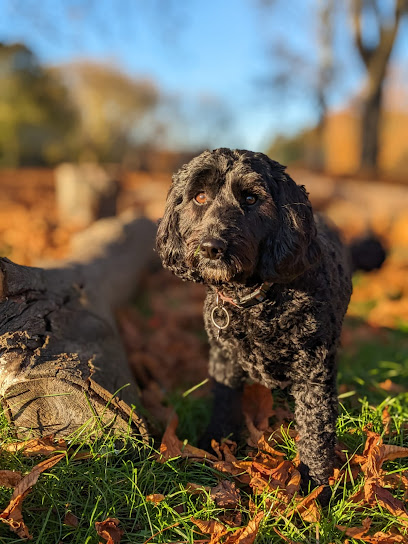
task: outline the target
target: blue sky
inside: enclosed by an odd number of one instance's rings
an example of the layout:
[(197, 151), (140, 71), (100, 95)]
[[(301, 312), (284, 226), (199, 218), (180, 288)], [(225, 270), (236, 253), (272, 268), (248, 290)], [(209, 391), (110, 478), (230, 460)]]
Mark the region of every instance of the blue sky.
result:
[[(0, 41), (24, 41), (44, 63), (55, 64), (83, 58), (115, 63), (131, 75), (153, 79), (164, 94), (176, 97), (190, 110), (195, 108), (193, 127), (186, 131), (187, 145), (203, 135), (211, 140), (211, 125), (206, 117), (206, 109), (200, 117), (200, 104), (214, 103), (233, 120), (229, 129), (215, 133), (211, 145), (263, 149), (277, 133), (293, 133), (315, 121), (316, 115), (307, 86), (302, 82), (294, 93), (270, 92), (262, 83), (282, 65), (282, 59), (275, 54), (278, 47), (287, 47), (305, 59), (303, 70), (312, 71), (317, 58), (316, 0), (273, 0), (272, 7), (261, 7), (261, 0), (191, 0), (184, 2), (172, 0), (52, 0), (0, 0)], [(345, 10), (339, 8), (333, 33), (335, 50), (342, 64), (330, 95), (331, 106), (340, 107), (361, 85), (363, 70), (358, 57), (352, 48)], [(408, 52), (407, 27), (405, 23), (393, 54), (398, 61), (407, 60)], [(178, 134), (176, 138), (182, 146), (184, 134)]]

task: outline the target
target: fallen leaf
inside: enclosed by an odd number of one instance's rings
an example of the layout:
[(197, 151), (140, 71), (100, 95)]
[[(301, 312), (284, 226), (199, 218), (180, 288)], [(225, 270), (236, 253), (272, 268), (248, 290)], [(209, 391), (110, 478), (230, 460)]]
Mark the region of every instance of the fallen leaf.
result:
[(408, 475), (407, 471), (402, 473), (395, 473), (385, 474), (382, 479), (385, 485), (392, 485), (392, 487), (398, 489), (403, 488), (404, 492), (403, 500), (406, 501), (408, 498)]
[[(200, 530), (202, 533), (214, 535), (219, 536), (219, 537), (225, 535), (228, 529), (223, 524), (216, 520), (211, 520), (207, 521), (198, 519), (192, 517), (191, 520)], [(213, 542), (212, 538), (210, 542)]]
[(163, 463), (172, 458), (181, 456), (181, 450), (182, 442), (178, 438), (176, 434), (176, 430), (178, 425), (178, 417), (175, 413), (174, 415), (168, 424), (164, 434), (162, 440), (160, 447), (160, 455), (157, 460)]
[(0, 470), (0, 486), (11, 488), (15, 487), (19, 482), (22, 478), (21, 472), (9, 470)]
[(242, 397), (242, 411), (245, 417), (246, 421), (252, 423), (258, 431), (265, 431), (268, 427), (269, 423), (269, 419), (274, 413), (272, 406), (273, 404), (271, 390), (259, 383), (255, 383), (250, 385), (246, 385)]
[(392, 420), (390, 414), (388, 410), (388, 406), (387, 406), (383, 409), (382, 414), (382, 423), (384, 427), (384, 434), (386, 435), (390, 434), (390, 428)]
[(225, 524), (231, 527), (237, 527), (241, 526), (242, 522), (242, 514), (240, 510), (227, 510), (226, 513), (219, 516), (220, 521)]
[(228, 480), (221, 480), (218, 485), (211, 489), (211, 497), (219, 508), (235, 508), (239, 504), (240, 500), (240, 491), (236, 487), (235, 483)]
[(116, 518), (108, 518), (101, 522), (95, 522), (95, 528), (98, 535), (104, 539), (107, 540), (107, 544), (119, 544), (124, 531), (118, 527), (120, 521)]
[(364, 518), (362, 527), (349, 527), (337, 525), (336, 526), (340, 531), (344, 532), (345, 535), (353, 538), (361, 540), (370, 544), (390, 544), (407, 543), (407, 537), (397, 532), (393, 533), (376, 532), (374, 535), (366, 535), (371, 525), (372, 521), (370, 518)]
[(204, 493), (205, 492), (211, 493), (211, 487), (193, 483), (187, 483), (186, 486), (186, 491), (191, 494), (195, 495), (199, 495)]
[(231, 462), (225, 461), (218, 461), (213, 464), (213, 468), (221, 472), (229, 474), (235, 477), (239, 481), (244, 484), (249, 484), (251, 478), (244, 468), (241, 468), (237, 462), (238, 466)]
[(257, 446), (259, 450), (263, 450), (264, 451), (273, 457), (284, 457), (285, 453), (279, 451), (273, 448), (268, 441), (266, 436), (263, 433), (262, 435), (257, 442)]
[(406, 389), (402, 386), (393, 382), (392, 381), (392, 380), (388, 378), (383, 382), (379, 383), (378, 386), (382, 389), (388, 392), (397, 394), (405, 391)]
[(383, 461), (385, 461), (394, 460), (398, 458), (407, 457), (408, 455), (408, 448), (396, 446), (394, 445), (389, 445), (383, 444), (381, 447), (381, 452), (383, 456)]
[(227, 536), (226, 541), (225, 539), (224, 544), (253, 544), (257, 535), (259, 530), (259, 526), (264, 516), (264, 512), (259, 512), (254, 518), (250, 520), (246, 527), (241, 528)]
[(83, 451), (81, 452), (77, 452), (73, 454), (70, 458), (71, 461), (75, 460), (76, 461), (90, 459), (99, 457), (99, 455), (98, 454), (94, 454), (88, 451)]
[(329, 485), (334, 485), (336, 482), (341, 481), (347, 483), (351, 481), (355, 481), (360, 471), (360, 467), (355, 465), (353, 466), (349, 465), (341, 469), (334, 468), (333, 475), (329, 479)]
[(20, 538), (25, 539), (31, 539), (33, 538), (24, 522), (22, 514), (22, 505), (23, 501), (30, 491), (29, 487), (25, 492), (11, 499), (8, 506), (6, 508), (0, 515), (0, 521), (9, 525), (10, 529), (17, 534)]
[(370, 528), (372, 521), (371, 519), (367, 517), (362, 521), (362, 527), (351, 527), (351, 528), (346, 526), (336, 525), (336, 528), (345, 533), (345, 535), (353, 538), (360, 539), (366, 535)]
[(16, 498), (18, 495), (22, 495), (26, 490), (30, 489), (34, 486), (38, 479), (41, 473), (46, 470), (51, 468), (64, 458), (65, 458), (66, 454), (65, 453), (61, 453), (43, 461), (32, 468), (31, 472), (26, 475), (22, 479), (17, 485), (14, 490), (12, 497), (12, 499)]
[(78, 527), (79, 523), (77, 516), (76, 516), (71, 512), (67, 512), (65, 515), (63, 522), (64, 524), (74, 528)]
[(299, 514), (302, 519), (309, 522), (314, 523), (319, 521), (321, 516), (321, 508), (317, 505), (316, 500), (324, 488), (323, 485), (316, 488), (308, 495), (302, 499), (299, 499), (296, 505), (290, 512), (287, 516), (288, 518), (295, 513)]
[(165, 496), (162, 494), (151, 494), (145, 497), (147, 502), (152, 502), (155, 504), (157, 504), (161, 502), (165, 499)]
[(11, 530), (13, 530), (16, 534), (22, 538), (32, 538), (27, 527), (23, 521), (22, 512), (22, 503), (24, 499), (29, 493), (37, 481), (42, 472), (52, 467), (65, 457), (66, 453), (61, 453), (50, 458), (34, 466), (30, 473), (25, 476), (17, 483), (9, 503), (5, 510), (0, 515), (0, 520), (4, 523), (8, 524)]
[(42, 438), (37, 438), (22, 442), (10, 443), (3, 446), (2, 450), (12, 453), (21, 452), (25, 456), (49, 455), (57, 451), (66, 451), (67, 447), (65, 440), (61, 439), (55, 442), (53, 434)]
[(386, 509), (393, 515), (398, 518), (398, 521), (405, 526), (408, 526), (408, 514), (402, 502), (394, 497), (390, 492), (379, 485), (376, 478), (368, 478), (365, 483), (364, 486), (365, 501), (372, 506), (378, 503), (381, 507)]
[(289, 498), (293, 496), (299, 491), (301, 482), (301, 475), (299, 471), (298, 470), (294, 470), (291, 476), (289, 481), (286, 485), (286, 492)]
[(368, 478), (381, 478), (381, 470), (382, 466), (385, 461), (393, 460), (404, 457), (408, 457), (408, 448), (393, 445), (383, 444), (383, 441), (380, 435), (371, 431), (367, 431), (367, 438), (365, 448), (363, 454), (366, 458), (366, 462), (362, 464), (362, 470)]
[(362, 539), (370, 544), (407, 544), (407, 537), (399, 533), (385, 533), (380, 531), (375, 533), (372, 537), (367, 536)]
[(187, 443), (184, 445), (182, 441), (176, 436), (176, 431), (178, 424), (178, 417), (175, 413), (173, 417), (170, 421), (164, 433), (160, 447), (160, 453), (157, 458), (157, 462), (164, 463), (170, 459), (177, 457), (196, 459), (206, 459), (214, 461), (217, 461), (217, 457), (201, 449), (195, 447)]

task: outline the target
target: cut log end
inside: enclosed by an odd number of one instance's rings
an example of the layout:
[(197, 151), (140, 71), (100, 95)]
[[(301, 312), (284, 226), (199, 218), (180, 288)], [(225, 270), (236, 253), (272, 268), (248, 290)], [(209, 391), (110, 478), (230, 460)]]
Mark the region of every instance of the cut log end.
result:
[(94, 389), (90, 379), (88, 389), (81, 388), (75, 383), (55, 378), (42, 378), (18, 383), (9, 387), (2, 399), (2, 404), (6, 415), (9, 420), (18, 431), (18, 437), (24, 439), (52, 434), (57, 437), (68, 436), (81, 428), (85, 428), (92, 434), (99, 434), (102, 430), (113, 429), (117, 431), (126, 433), (130, 430), (140, 435), (142, 441), (146, 442), (149, 437), (143, 420), (124, 403), (113, 397), (107, 402)]
[[(146, 442), (147, 434), (144, 421), (129, 405), (138, 406), (138, 389), (131, 372), (115, 321), (113, 310), (131, 297), (140, 275), (150, 262), (156, 227), (145, 219), (118, 217), (91, 228), (84, 252), (74, 252), (68, 262), (51, 265), (47, 268), (36, 268), (20, 266), (0, 257), (0, 400), (18, 438), (48, 435), (69, 436), (83, 426), (89, 426), (93, 434), (108, 428), (129, 433), (130, 427)], [(103, 237), (92, 233), (98, 233), (102, 227), (108, 229)]]

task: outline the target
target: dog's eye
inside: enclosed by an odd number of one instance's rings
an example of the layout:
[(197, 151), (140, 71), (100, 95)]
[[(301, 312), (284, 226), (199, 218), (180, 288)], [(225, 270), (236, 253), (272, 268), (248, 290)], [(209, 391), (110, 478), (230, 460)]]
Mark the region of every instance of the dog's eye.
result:
[(257, 198), (255, 195), (249, 194), (245, 196), (245, 201), (244, 199), (245, 204), (250, 206), (256, 203), (257, 199)]
[(199, 192), (194, 198), (195, 202), (200, 205), (205, 204), (207, 200), (207, 196), (205, 192)]

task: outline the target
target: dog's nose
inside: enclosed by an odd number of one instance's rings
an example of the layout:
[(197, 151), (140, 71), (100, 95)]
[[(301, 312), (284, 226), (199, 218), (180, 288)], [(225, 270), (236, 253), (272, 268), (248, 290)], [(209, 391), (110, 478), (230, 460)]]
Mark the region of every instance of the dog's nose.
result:
[(218, 259), (222, 256), (226, 248), (226, 244), (222, 240), (213, 238), (205, 238), (200, 244), (200, 251), (202, 256), (213, 260)]

